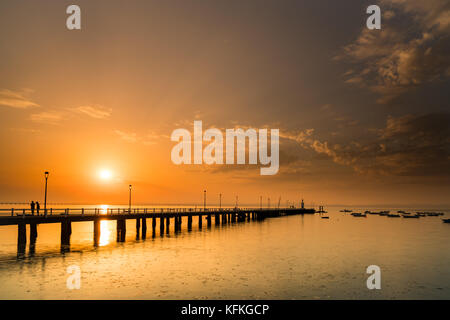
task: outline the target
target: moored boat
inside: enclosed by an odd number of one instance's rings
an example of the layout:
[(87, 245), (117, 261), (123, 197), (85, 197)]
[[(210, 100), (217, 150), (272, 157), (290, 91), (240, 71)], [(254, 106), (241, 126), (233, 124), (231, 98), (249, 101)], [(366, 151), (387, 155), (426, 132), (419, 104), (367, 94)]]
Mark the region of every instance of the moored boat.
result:
[(398, 214), (387, 214), (387, 217), (396, 218), (400, 217), (400, 215)]
[(355, 217), (366, 217), (366, 214), (358, 213), (352, 213), (351, 215)]

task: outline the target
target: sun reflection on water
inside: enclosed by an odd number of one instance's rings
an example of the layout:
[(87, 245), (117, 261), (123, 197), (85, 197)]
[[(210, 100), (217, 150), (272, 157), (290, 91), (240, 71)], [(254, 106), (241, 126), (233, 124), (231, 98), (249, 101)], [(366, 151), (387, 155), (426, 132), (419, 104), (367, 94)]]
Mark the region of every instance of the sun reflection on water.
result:
[(110, 239), (111, 231), (109, 227), (109, 221), (105, 220), (101, 220), (103, 221), (100, 221), (100, 231), (99, 246), (104, 246), (109, 244), (110, 243)]

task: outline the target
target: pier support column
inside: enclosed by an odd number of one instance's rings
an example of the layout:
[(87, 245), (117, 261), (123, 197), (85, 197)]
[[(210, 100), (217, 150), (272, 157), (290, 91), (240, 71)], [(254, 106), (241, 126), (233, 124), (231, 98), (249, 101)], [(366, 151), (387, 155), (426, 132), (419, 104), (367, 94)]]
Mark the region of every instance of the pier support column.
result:
[(100, 220), (96, 219), (93, 223), (94, 227), (94, 246), (98, 246), (99, 245), (100, 233)]
[(207, 217), (207, 226), (210, 227), (211, 227), (212, 218), (211, 214), (208, 214)]
[(30, 223), (30, 243), (35, 243), (38, 235), (37, 230), (37, 224), (35, 223)]
[(226, 224), (227, 222), (227, 215), (226, 214), (222, 214), (222, 224)]
[(17, 256), (18, 258), (22, 258), (25, 255), (27, 238), (26, 233), (26, 224), (24, 223), (19, 223), (18, 226), (18, 237)]
[(215, 225), (217, 225), (215, 226), (220, 225), (220, 215), (219, 214), (215, 214)]
[(136, 221), (136, 240), (138, 240), (140, 236), (140, 232), (141, 222), (140, 218), (137, 218)]
[(70, 238), (72, 231), (71, 222), (70, 220), (66, 220), (62, 222), (61, 223), (61, 251), (64, 252), (70, 251)]
[(160, 234), (163, 235), (164, 229), (164, 218), (162, 215), (160, 218)]
[(179, 222), (178, 215), (175, 215), (174, 218), (174, 229), (175, 233), (177, 233), (179, 228)]
[(202, 229), (202, 215), (199, 215), (198, 224), (199, 229)]
[(192, 229), (192, 216), (190, 213), (188, 216), (188, 231), (191, 231)]
[(147, 218), (142, 218), (142, 239), (146, 239), (147, 226), (146, 219)]
[(34, 256), (36, 244), (36, 240), (38, 235), (37, 230), (37, 224), (35, 223), (30, 223), (30, 236), (29, 253)]
[(182, 220), (182, 216), (181, 215), (177, 215), (176, 217), (177, 223), (177, 231), (181, 231)]
[(169, 234), (170, 232), (169, 228), (170, 226), (170, 218), (168, 215), (166, 218), (166, 233)]
[(125, 242), (126, 236), (126, 219), (118, 219), (117, 222), (117, 241), (120, 242)]

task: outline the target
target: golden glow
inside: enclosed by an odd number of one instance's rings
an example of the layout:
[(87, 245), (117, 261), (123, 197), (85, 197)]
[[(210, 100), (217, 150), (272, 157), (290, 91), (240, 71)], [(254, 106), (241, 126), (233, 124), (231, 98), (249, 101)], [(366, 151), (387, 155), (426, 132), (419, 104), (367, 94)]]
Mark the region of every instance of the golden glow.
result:
[(108, 213), (108, 205), (100, 205), (101, 210), (100, 213), (100, 214), (105, 215)]
[(109, 244), (110, 240), (111, 231), (109, 227), (109, 223), (107, 223), (111, 221), (103, 220), (101, 221), (100, 222), (100, 233), (99, 246), (104, 246), (108, 244)]
[(111, 180), (112, 176), (112, 172), (111, 171), (106, 169), (103, 169), (99, 171), (99, 176), (101, 180), (106, 180), (104, 181)]

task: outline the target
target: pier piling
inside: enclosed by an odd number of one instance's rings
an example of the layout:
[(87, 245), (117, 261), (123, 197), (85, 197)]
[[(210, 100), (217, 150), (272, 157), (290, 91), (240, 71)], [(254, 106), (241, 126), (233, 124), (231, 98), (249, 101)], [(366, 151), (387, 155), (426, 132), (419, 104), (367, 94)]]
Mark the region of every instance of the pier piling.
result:
[(100, 220), (97, 219), (93, 221), (94, 227), (94, 246), (98, 246), (99, 245), (100, 233)]

